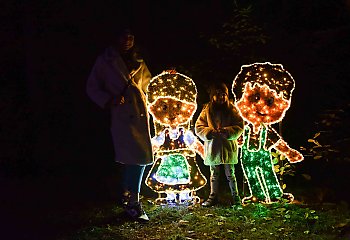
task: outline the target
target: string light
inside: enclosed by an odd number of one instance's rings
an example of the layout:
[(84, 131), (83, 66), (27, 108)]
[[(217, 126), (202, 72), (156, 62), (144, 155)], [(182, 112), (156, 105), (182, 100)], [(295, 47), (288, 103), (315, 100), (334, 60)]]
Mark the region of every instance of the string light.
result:
[[(160, 203), (164, 200), (168, 202), (183, 202), (191, 200), (199, 201), (199, 199), (195, 194), (196, 191), (205, 186), (207, 180), (201, 172), (196, 162), (196, 153), (203, 157), (204, 153), (204, 147), (190, 129), (190, 122), (197, 108), (196, 100), (197, 90), (193, 80), (186, 76), (173, 71), (165, 71), (153, 78), (147, 88), (147, 106), (149, 111), (152, 116), (155, 129), (155, 135), (152, 139), (152, 144), (155, 155), (155, 161), (146, 179), (146, 185), (159, 194), (159, 198), (155, 200)], [(166, 197), (162, 198), (162, 193), (166, 193)]]
[(276, 91), (271, 89), (266, 85), (261, 85), (258, 83), (253, 84), (249, 82), (245, 85), (244, 94), (240, 100), (236, 102), (236, 106), (240, 114), (245, 121), (249, 122), (253, 125), (253, 129), (255, 133), (259, 132), (261, 124), (262, 123), (270, 125), (277, 122), (281, 121), (284, 117), (286, 112), (290, 106), (290, 100), (286, 100), (282, 97), (277, 95)]
[(270, 125), (281, 121), (284, 117), (286, 112), (290, 106), (292, 93), (295, 87), (294, 80), (290, 74), (285, 70), (281, 64), (273, 64), (266, 62), (264, 63), (256, 63), (249, 65), (243, 65), (240, 71), (233, 81), (232, 90), (235, 97), (235, 104), (241, 116), (245, 121), (241, 158), (242, 169), (247, 180), (251, 195), (242, 199), (242, 203), (253, 202), (258, 201), (268, 203), (285, 198), (290, 201), (294, 199), (293, 195), (288, 193), (284, 194), (278, 182), (273, 166), (271, 152), (273, 147), (283, 154), (292, 163), (298, 162), (303, 160), (303, 156), (297, 151), (289, 147), (288, 145)]

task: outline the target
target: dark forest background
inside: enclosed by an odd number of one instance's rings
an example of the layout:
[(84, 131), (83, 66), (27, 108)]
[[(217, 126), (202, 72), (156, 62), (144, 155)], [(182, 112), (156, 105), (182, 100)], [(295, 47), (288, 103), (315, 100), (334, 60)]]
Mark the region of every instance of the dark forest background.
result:
[[(226, 0), (174, 1), (129, 0), (125, 1), (36, 1), (27, 2), (11, 1), (1, 4), (1, 44), (0, 73), (0, 180), (3, 227), (11, 229), (12, 223), (19, 221), (25, 222), (38, 212), (43, 212), (47, 209), (77, 207), (85, 202), (98, 201), (117, 198), (118, 178), (118, 167), (113, 161), (113, 150), (109, 133), (108, 112), (101, 110), (89, 100), (85, 92), (86, 80), (98, 54), (114, 41), (114, 34), (119, 27), (129, 25), (135, 32), (136, 40), (153, 75), (157, 75), (166, 69), (172, 68), (194, 79), (198, 89), (198, 109), (208, 100), (207, 87), (212, 81), (224, 81), (230, 86), (241, 65), (262, 61), (282, 64), (296, 80), (296, 88), (293, 94), (292, 103), (281, 126), (283, 136), (291, 146), (297, 149), (304, 147), (305, 161), (296, 166), (299, 175), (290, 179), (290, 185), (319, 189), (316, 199), (323, 201), (349, 201), (347, 187), (350, 158), (349, 153), (349, 136), (350, 22), (350, 0), (261, 1), (230, 1)], [(207, 169), (200, 163), (201, 168), (209, 176)], [(313, 140), (321, 146), (316, 148)], [(144, 189), (145, 194), (152, 195)]]

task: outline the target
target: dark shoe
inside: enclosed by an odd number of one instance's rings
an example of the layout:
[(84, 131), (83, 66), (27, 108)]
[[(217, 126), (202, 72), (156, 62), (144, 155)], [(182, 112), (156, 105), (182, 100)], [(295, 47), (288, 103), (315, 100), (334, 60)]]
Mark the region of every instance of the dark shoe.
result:
[(202, 203), (202, 206), (206, 207), (210, 207), (216, 205), (217, 203), (218, 202), (216, 197), (214, 196), (209, 196), (209, 197), (206, 201)]
[(138, 202), (134, 203), (130, 203), (126, 205), (125, 206), (125, 211), (132, 219), (137, 220), (144, 222), (149, 221), (149, 219), (147, 215), (143, 209), (140, 203)]

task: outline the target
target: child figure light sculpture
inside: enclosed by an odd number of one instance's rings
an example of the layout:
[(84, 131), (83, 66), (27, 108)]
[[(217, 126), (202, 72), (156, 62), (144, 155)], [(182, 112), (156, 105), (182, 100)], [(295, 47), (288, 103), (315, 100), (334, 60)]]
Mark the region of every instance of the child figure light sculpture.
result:
[[(155, 157), (155, 161), (146, 179), (146, 185), (159, 194), (159, 196), (156, 202), (181, 203), (194, 200), (199, 202), (199, 198), (195, 196), (195, 192), (206, 185), (206, 179), (200, 170), (196, 162), (196, 153), (203, 157), (204, 149), (202, 144), (193, 133), (190, 129), (190, 122), (197, 107), (196, 101), (197, 91), (194, 82), (188, 77), (173, 70), (169, 71), (165, 71), (151, 80), (147, 89), (147, 103), (149, 111), (152, 116), (155, 129), (155, 136), (151, 139)], [(166, 198), (162, 198), (162, 193), (166, 193)]]
[(233, 81), (232, 90), (235, 97), (235, 104), (245, 123), (241, 148), (241, 162), (243, 171), (248, 184), (251, 195), (242, 199), (243, 204), (256, 201), (267, 203), (280, 200), (284, 198), (288, 201), (293, 201), (294, 198), (292, 194), (283, 193), (274, 171), (271, 154), (271, 149), (273, 148), (279, 151), (292, 163), (303, 161), (303, 156), (296, 150), (291, 148), (271, 126), (273, 124), (281, 121), (290, 106), (292, 93), (295, 85), (294, 80), (290, 74), (285, 70), (281, 64), (273, 64), (266, 62), (264, 63), (256, 63), (249, 65), (243, 65), (240, 71)]

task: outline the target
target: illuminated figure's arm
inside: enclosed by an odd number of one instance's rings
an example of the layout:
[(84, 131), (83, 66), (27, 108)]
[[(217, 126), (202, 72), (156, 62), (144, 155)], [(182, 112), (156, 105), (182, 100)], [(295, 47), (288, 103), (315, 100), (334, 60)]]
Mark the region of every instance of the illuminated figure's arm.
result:
[(237, 139), (237, 143), (239, 147), (243, 146), (244, 142), (244, 138), (243, 135), (239, 135), (241, 136)]
[(186, 131), (184, 138), (185, 144), (195, 151), (204, 159), (204, 146), (192, 132), (193, 131)]
[(288, 146), (287, 142), (284, 141), (274, 129), (270, 127), (269, 130), (269, 136), (267, 144), (268, 143), (273, 141), (273, 139), (279, 139), (276, 141), (274, 141), (275, 143), (269, 147), (269, 149), (274, 148), (277, 150), (288, 159), (288, 161), (292, 163), (296, 163), (302, 161), (304, 158), (302, 154), (296, 150)]
[(165, 140), (165, 135), (164, 131), (162, 132), (158, 135), (155, 136), (151, 139), (152, 147), (154, 153), (158, 151), (161, 145), (163, 145)]
[(195, 140), (194, 149), (201, 157), (204, 161), (204, 145), (196, 138)]
[(281, 138), (279, 142), (278, 140), (276, 147), (275, 145), (275, 149), (282, 153), (282, 154), (286, 156), (286, 158), (290, 161), (288, 162), (294, 163), (302, 161), (304, 158), (302, 154), (296, 150), (289, 147), (287, 143), (283, 140)]

